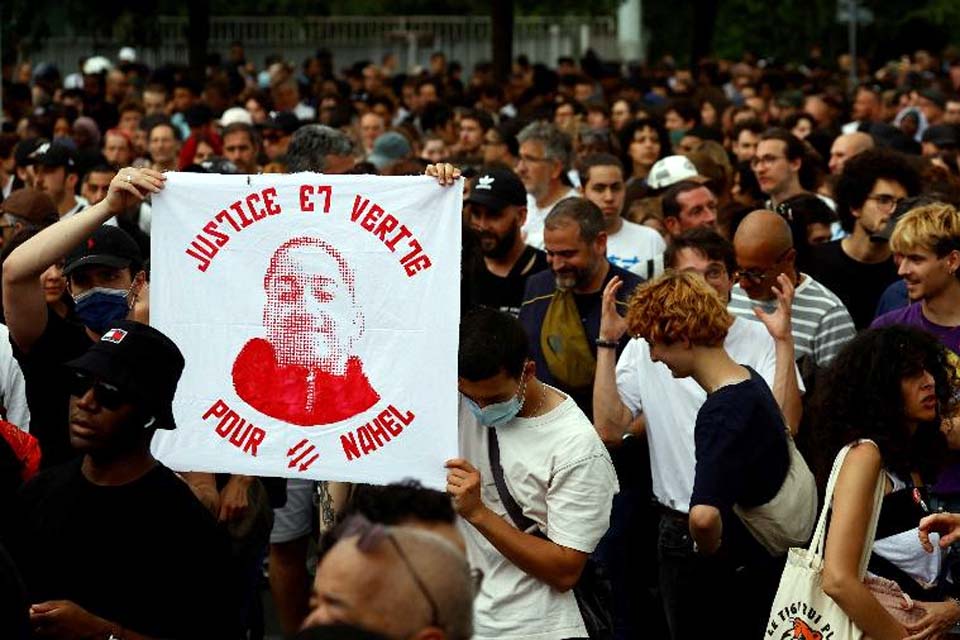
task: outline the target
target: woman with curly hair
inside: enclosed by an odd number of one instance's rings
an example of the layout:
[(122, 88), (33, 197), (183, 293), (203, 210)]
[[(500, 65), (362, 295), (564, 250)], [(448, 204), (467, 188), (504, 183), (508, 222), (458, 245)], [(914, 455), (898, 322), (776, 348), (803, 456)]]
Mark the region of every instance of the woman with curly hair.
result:
[[(927, 510), (925, 483), (934, 481), (942, 466), (947, 442), (940, 429), (940, 408), (948, 404), (953, 386), (945, 349), (933, 336), (917, 329), (898, 325), (865, 331), (847, 345), (825, 373), (825, 381), (817, 386), (812, 423), (821, 456), (821, 479), (842, 447), (855, 442), (843, 461), (836, 484), (826, 540), (822, 588), (866, 635), (877, 640), (888, 638), (933, 638), (960, 620), (960, 603), (948, 597), (940, 577), (941, 561), (940, 553), (927, 554), (919, 542), (917, 526)], [(873, 510), (874, 492), (882, 473), (886, 487), (866, 579), (861, 581), (858, 568)]]

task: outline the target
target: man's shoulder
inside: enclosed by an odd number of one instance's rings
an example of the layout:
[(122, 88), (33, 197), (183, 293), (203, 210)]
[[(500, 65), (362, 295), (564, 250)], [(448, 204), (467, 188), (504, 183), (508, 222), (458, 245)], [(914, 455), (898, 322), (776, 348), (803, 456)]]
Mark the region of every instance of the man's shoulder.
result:
[(821, 309), (825, 312), (833, 310), (835, 308), (840, 307), (846, 312), (846, 307), (840, 298), (826, 286), (811, 276), (804, 274), (808, 281), (805, 286), (799, 287), (795, 295), (794, 305), (800, 304), (806, 306), (811, 304)]
[(749, 360), (748, 356), (754, 356), (758, 354), (764, 354), (775, 351), (775, 345), (764, 324), (758, 321), (755, 322), (743, 317), (735, 316), (723, 345), (734, 360), (745, 363)]
[(81, 477), (81, 468), (82, 458), (77, 458), (43, 470), (26, 483), (19, 491), (20, 497), (23, 503), (32, 507), (43, 507), (47, 502), (49, 498), (64, 490), (71, 490), (76, 488)]
[(547, 269), (531, 275), (526, 282), (523, 306), (525, 306), (536, 301), (549, 298), (553, 293), (555, 289), (555, 281), (554, 276), (551, 270)]
[(622, 300), (629, 296), (635, 287), (642, 283), (643, 279), (639, 275), (610, 263), (610, 271), (604, 282), (604, 286), (615, 276), (619, 277), (624, 284), (620, 289), (617, 297)]
[(875, 328), (888, 326), (896, 324), (903, 324), (915, 326), (920, 326), (923, 324), (919, 320), (919, 315), (918, 311), (923, 303), (918, 301), (901, 308), (894, 309), (883, 314), (874, 319), (869, 328)]

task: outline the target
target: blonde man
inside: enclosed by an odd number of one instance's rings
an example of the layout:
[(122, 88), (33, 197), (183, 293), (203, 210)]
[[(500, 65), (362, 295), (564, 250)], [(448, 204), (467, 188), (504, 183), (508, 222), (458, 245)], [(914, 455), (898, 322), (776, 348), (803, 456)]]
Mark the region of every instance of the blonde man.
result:
[(917, 208), (903, 215), (894, 228), (890, 243), (899, 264), (898, 273), (905, 281), (910, 300), (915, 301), (907, 307), (891, 311), (876, 318), (870, 327), (879, 327), (900, 324), (922, 328), (935, 336), (951, 351), (960, 354), (960, 282), (956, 273), (960, 267), (960, 212), (950, 205), (941, 202)]
[[(765, 380), (755, 371), (734, 361), (723, 347), (728, 332), (734, 321), (721, 299), (699, 274), (683, 271), (669, 271), (662, 276), (639, 286), (631, 299), (626, 320), (629, 333), (648, 342), (652, 361), (665, 364), (676, 378), (692, 377), (708, 396), (697, 414), (694, 436), (696, 466), (689, 512), (689, 533), (699, 554), (715, 557), (708, 578), (710, 595), (699, 603), (710, 602), (719, 616), (731, 593), (743, 606), (738, 609), (744, 637), (760, 637), (782, 565), (761, 550), (731, 509), (736, 505), (748, 508), (766, 503), (777, 494), (789, 470), (789, 456), (782, 414)], [(671, 625), (674, 638), (688, 636)]]

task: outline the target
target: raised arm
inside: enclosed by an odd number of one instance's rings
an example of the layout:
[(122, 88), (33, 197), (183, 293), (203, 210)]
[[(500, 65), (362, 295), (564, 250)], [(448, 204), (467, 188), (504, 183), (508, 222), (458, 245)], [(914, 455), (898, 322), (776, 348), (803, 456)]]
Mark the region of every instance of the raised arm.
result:
[[(623, 403), (617, 390), (616, 375), (616, 348), (597, 347), (597, 365), (593, 393), (593, 407), (595, 428), (605, 444), (614, 446), (620, 443), (624, 435), (629, 431), (634, 418), (629, 408)], [(618, 276), (614, 276), (606, 285), (603, 292), (601, 321), (599, 339), (617, 343), (627, 330), (626, 322), (616, 309), (616, 294), (623, 284)]]
[(779, 286), (771, 287), (777, 296), (778, 304), (774, 312), (768, 313), (759, 308), (754, 308), (754, 312), (766, 327), (775, 344), (775, 371), (772, 392), (785, 418), (792, 435), (796, 436), (802, 416), (802, 403), (795, 359), (795, 347), (792, 332), (792, 321), (791, 312), (795, 289), (793, 284), (785, 274), (780, 274), (777, 279)]
[(111, 182), (107, 196), (103, 201), (46, 228), (14, 250), (3, 264), (3, 298), (6, 321), (13, 340), (22, 351), (27, 352), (44, 332), (47, 322), (47, 309), (40, 281), (41, 274), (51, 265), (62, 259), (107, 220), (148, 195), (160, 191), (166, 178), (154, 170), (128, 168), (117, 174)]

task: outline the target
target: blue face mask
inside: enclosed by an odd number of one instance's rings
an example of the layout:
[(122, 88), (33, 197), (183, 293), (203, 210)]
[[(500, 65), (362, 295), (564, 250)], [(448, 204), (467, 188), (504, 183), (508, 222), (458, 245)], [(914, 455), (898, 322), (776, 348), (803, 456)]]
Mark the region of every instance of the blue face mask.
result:
[(503, 426), (516, 417), (523, 407), (525, 383), (522, 379), (517, 393), (509, 400), (491, 404), (481, 407), (468, 397), (464, 396), (468, 407), (481, 425), (491, 428)]
[(127, 290), (96, 287), (75, 297), (75, 314), (84, 325), (96, 333), (102, 334), (118, 321), (124, 319), (128, 315), (129, 307), (127, 300), (128, 294)]

